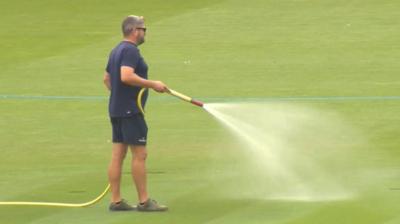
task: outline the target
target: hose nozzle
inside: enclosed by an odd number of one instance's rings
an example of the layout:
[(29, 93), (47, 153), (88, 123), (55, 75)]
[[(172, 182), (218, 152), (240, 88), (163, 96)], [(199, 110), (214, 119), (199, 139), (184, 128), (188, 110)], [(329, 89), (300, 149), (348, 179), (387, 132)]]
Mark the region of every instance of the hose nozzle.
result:
[(180, 93), (171, 89), (168, 89), (167, 93), (187, 102), (189, 102), (197, 106), (202, 107), (203, 107), (204, 103), (200, 101), (193, 99), (190, 97)]

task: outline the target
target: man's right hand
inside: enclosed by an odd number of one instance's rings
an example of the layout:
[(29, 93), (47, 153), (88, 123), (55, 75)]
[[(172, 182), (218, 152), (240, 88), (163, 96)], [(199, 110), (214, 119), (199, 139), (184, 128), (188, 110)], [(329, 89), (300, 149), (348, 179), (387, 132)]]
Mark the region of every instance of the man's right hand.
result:
[(162, 93), (167, 92), (168, 90), (168, 88), (163, 82), (159, 81), (153, 81), (152, 86), (151, 88), (157, 92)]

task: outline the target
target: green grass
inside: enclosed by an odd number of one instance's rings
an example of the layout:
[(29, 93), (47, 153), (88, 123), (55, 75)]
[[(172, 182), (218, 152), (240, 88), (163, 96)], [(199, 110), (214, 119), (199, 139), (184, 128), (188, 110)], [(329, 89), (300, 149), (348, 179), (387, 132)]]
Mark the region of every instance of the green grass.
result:
[[(0, 201), (36, 201), (83, 202), (95, 197), (104, 189), (107, 180), (106, 171), (110, 155), (110, 131), (106, 100), (6, 99), (2, 95), (51, 96), (106, 96), (107, 92), (102, 84), (102, 77), (108, 54), (121, 38), (120, 23), (123, 17), (130, 14), (145, 15), (148, 28), (147, 39), (141, 50), (148, 64), (151, 78), (165, 81), (172, 88), (200, 99), (229, 102), (256, 98), (265, 104), (268, 97), (365, 96), (399, 96), (400, 44), (398, 43), (400, 14), (400, 2), (385, 0), (329, 0), (325, 1), (309, 0), (273, 0), (169, 1), (153, 0), (137, 2), (133, 1), (68, 1), (60, 0), (27, 1), (17, 0), (0, 2), (0, 68)], [(351, 173), (353, 167), (361, 172), (349, 182), (357, 187), (358, 197), (342, 201), (307, 202), (228, 197), (224, 189), (236, 189), (238, 195), (249, 189), (238, 189), (233, 185), (240, 185), (245, 172), (241, 172), (244, 149), (238, 149), (234, 136), (207, 113), (170, 97), (152, 93), (146, 113), (150, 128), (149, 159), (149, 188), (153, 197), (169, 206), (171, 211), (161, 214), (123, 213), (117, 214), (107, 212), (108, 197), (92, 207), (81, 209), (25, 207), (0, 207), (0, 223), (124, 223), (131, 222), (154, 223), (279, 223), (291, 224), (332, 223), (392, 224), (399, 223), (400, 179), (399, 100), (286, 101), (338, 114), (361, 134), (366, 143), (355, 148), (348, 167), (339, 167), (337, 172)], [(133, 203), (137, 198), (126, 166), (123, 182), (123, 196)]]

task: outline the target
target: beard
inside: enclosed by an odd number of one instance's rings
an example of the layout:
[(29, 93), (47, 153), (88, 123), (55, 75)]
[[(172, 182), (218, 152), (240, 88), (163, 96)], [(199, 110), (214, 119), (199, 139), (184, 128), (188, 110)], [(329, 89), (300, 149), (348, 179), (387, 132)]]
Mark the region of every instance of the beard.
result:
[(145, 41), (145, 40), (144, 36), (141, 37), (137, 39), (137, 44), (138, 46), (144, 43)]

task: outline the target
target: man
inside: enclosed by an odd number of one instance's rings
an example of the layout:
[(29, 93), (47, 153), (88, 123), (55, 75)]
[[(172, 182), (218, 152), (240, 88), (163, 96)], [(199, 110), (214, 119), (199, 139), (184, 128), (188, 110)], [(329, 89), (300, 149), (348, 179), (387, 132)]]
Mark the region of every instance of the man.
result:
[[(138, 95), (141, 88), (150, 88), (160, 93), (166, 92), (168, 90), (166, 85), (159, 81), (147, 80), (147, 74), (148, 68), (137, 47), (145, 41), (146, 28), (143, 17), (135, 16), (127, 16), (122, 23), (122, 30), (124, 38), (112, 51), (110, 54), (104, 77), (104, 83), (111, 92), (109, 102), (109, 113), (111, 121), (113, 135), (112, 158), (109, 166), (108, 173), (112, 196), (109, 211), (124, 211), (135, 210), (135, 207), (128, 204), (125, 200), (121, 198), (120, 192), (121, 174), (123, 162), (129, 147), (132, 154), (131, 171), (138, 195), (139, 202), (136, 208), (139, 211), (166, 211), (168, 207), (157, 204), (157, 202), (149, 198), (146, 185), (146, 173), (145, 162), (147, 154), (146, 146), (147, 136), (147, 126), (137, 102)], [(141, 100), (142, 107), (144, 107), (147, 97), (147, 90)]]

